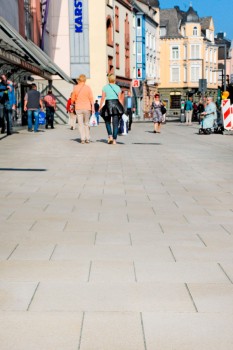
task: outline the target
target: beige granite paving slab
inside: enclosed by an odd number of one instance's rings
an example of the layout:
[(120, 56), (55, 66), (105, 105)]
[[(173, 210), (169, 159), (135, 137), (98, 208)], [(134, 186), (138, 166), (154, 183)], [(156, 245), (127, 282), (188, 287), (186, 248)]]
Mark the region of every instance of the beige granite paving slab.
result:
[(15, 281), (20, 282), (24, 281), (28, 282), (55, 281), (60, 281), (85, 282), (89, 279), (89, 271), (91, 267), (90, 262), (85, 263), (73, 261), (52, 261), (18, 260), (8, 261), (0, 261), (0, 281)]
[(233, 314), (233, 284), (229, 282), (228, 284), (216, 283), (203, 283), (201, 284), (189, 283), (188, 286), (196, 306), (199, 312), (213, 312), (226, 313)]
[(153, 311), (161, 311), (166, 312), (170, 311), (177, 312), (192, 312), (195, 310), (191, 299), (184, 284), (156, 283), (107, 283), (109, 282), (97, 283), (92, 282), (86, 283), (70, 283), (42, 282), (39, 286), (30, 308), (31, 311), (55, 311), (59, 312), (66, 311), (88, 311), (123, 312), (128, 311), (132, 312)]
[(36, 282), (8, 281), (0, 281), (0, 311), (26, 311), (30, 306), (31, 301), (36, 290), (38, 285)]
[(207, 313), (155, 313), (150, 312), (142, 314), (146, 340), (146, 349), (149, 350), (192, 350), (232, 350), (233, 346), (233, 334), (232, 330), (233, 320), (233, 314), (217, 313), (213, 312)]
[(229, 284), (229, 280), (217, 263), (204, 262), (167, 262), (159, 263), (135, 262), (135, 270), (136, 278), (138, 282), (156, 282), (160, 283), (162, 282), (167, 283), (168, 281), (171, 283), (222, 283)]
[(135, 313), (118, 312), (110, 313), (93, 313), (89, 312), (85, 313), (84, 322), (82, 333), (81, 346), (81, 350), (120, 350), (145, 350), (145, 348), (141, 323), (140, 315)]
[(168, 247), (138, 246), (129, 246), (128, 244), (122, 245), (118, 244), (116, 245), (112, 244), (108, 244), (96, 245), (92, 247), (88, 246), (77, 246), (65, 244), (61, 245), (57, 245), (52, 257), (52, 260), (72, 260), (91, 261), (95, 260), (110, 261), (114, 260), (115, 261), (127, 262), (132, 261), (144, 261), (146, 255), (147, 261), (175, 261)]
[(36, 313), (28, 312), (0, 312), (0, 338), (1, 350), (50, 350), (54, 349), (59, 350), (71, 350), (78, 349), (82, 322), (82, 313), (44, 313), (40, 312)]
[(105, 282), (111, 283), (120, 282), (118, 283), (127, 282), (135, 282), (136, 279), (133, 262), (118, 262), (110, 261), (106, 262), (98, 261), (94, 261), (91, 266), (89, 280), (91, 282), (100, 282), (107, 283)]

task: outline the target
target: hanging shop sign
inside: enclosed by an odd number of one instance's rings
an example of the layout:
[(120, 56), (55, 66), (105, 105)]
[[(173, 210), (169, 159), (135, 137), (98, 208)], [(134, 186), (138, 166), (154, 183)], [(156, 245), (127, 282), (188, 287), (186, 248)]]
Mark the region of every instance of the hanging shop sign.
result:
[(74, 13), (75, 29), (75, 33), (82, 33), (83, 31), (83, 5), (82, 1), (80, 1), (74, 0)]

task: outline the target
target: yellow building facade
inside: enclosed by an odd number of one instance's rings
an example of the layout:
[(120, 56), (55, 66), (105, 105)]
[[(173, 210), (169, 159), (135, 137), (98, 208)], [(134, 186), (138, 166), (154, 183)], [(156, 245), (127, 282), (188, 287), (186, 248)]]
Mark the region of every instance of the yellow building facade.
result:
[(217, 100), (218, 80), (218, 47), (214, 42), (214, 25), (212, 17), (199, 18), (196, 12), (191, 6), (187, 12), (180, 10), (178, 6), (173, 9), (160, 10), (160, 73), (161, 83), (159, 87), (159, 91), (162, 99), (166, 102), (168, 113), (172, 116), (180, 115), (181, 103), (186, 100), (191, 94), (195, 102), (199, 102), (200, 98), (210, 95)]

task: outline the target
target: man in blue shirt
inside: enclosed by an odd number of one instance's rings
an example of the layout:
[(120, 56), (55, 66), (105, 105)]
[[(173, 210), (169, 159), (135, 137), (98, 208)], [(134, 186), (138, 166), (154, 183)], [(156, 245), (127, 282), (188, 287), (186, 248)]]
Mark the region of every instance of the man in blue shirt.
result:
[(192, 125), (192, 120), (193, 108), (192, 97), (190, 96), (186, 102), (185, 105), (185, 111), (186, 121), (186, 125)]
[(134, 97), (131, 96), (131, 92), (130, 89), (124, 99), (124, 108), (129, 118), (128, 131), (132, 130), (131, 129), (132, 121), (132, 115), (135, 110), (135, 101)]

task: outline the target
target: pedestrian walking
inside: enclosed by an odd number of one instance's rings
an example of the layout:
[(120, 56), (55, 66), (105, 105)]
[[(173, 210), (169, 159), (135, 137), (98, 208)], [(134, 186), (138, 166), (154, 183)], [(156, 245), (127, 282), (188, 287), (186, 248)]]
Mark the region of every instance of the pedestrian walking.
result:
[(185, 103), (185, 113), (186, 121), (186, 125), (192, 125), (192, 121), (193, 107), (192, 98), (191, 95)]
[(73, 130), (75, 130), (76, 126), (76, 119), (75, 108), (74, 104), (71, 103), (71, 99), (72, 93), (71, 94), (68, 100), (67, 99), (66, 110), (68, 114), (69, 112), (69, 120), (68, 124), (70, 125), (70, 129)]
[[(120, 102), (121, 98), (121, 90), (119, 86), (115, 83), (116, 81), (115, 75), (111, 74), (108, 78), (109, 84), (105, 85), (102, 90), (102, 96), (100, 102), (100, 108), (101, 114), (104, 119), (108, 135), (108, 144), (116, 144), (117, 137), (119, 124), (119, 120), (121, 116), (124, 112), (124, 108)], [(103, 105), (105, 101), (105, 107)], [(110, 125), (112, 120), (112, 126)], [(103, 107), (103, 112), (102, 110)]]
[(54, 129), (54, 116), (56, 108), (56, 98), (52, 92), (52, 90), (48, 90), (48, 92), (46, 96), (44, 97), (43, 101), (45, 105), (46, 109), (46, 128), (47, 130), (50, 123), (51, 129)]
[(97, 123), (99, 126), (99, 107), (100, 107), (97, 99), (94, 104), (95, 115), (96, 117)]
[(27, 111), (28, 121), (28, 131), (31, 132), (32, 130), (32, 123), (33, 125), (32, 119), (34, 115), (34, 132), (38, 132), (39, 124), (39, 113), (41, 109), (43, 112), (43, 103), (41, 97), (41, 95), (39, 91), (37, 91), (37, 87), (35, 83), (31, 83), (31, 89), (27, 92), (24, 98), (24, 111)]
[(131, 96), (131, 92), (130, 89), (124, 99), (124, 106), (125, 112), (129, 119), (128, 122), (128, 131), (130, 131), (133, 120), (132, 115), (133, 117), (133, 113), (135, 110), (135, 98)]
[(154, 100), (152, 103), (150, 110), (150, 114), (152, 114), (152, 118), (154, 125), (154, 133), (160, 133), (161, 131), (161, 125), (163, 121), (163, 117), (162, 108), (164, 108), (164, 106), (162, 102), (160, 100), (160, 96), (157, 92), (154, 96)]
[(0, 78), (0, 117), (1, 129), (1, 133), (5, 133), (5, 129), (7, 129), (7, 135), (11, 135), (12, 133), (13, 119), (13, 112), (16, 108), (16, 101), (14, 87), (13, 82), (7, 79), (7, 76), (3, 73)]
[(94, 113), (94, 105), (93, 94), (91, 88), (87, 85), (86, 84), (86, 75), (82, 74), (77, 78), (77, 80), (78, 84), (74, 87), (71, 99), (71, 103), (76, 105), (75, 106), (75, 110), (78, 120), (78, 125), (81, 138), (81, 142), (82, 144), (91, 142), (90, 141), (90, 132), (89, 121), (91, 113)]

